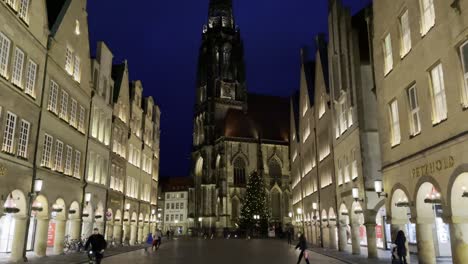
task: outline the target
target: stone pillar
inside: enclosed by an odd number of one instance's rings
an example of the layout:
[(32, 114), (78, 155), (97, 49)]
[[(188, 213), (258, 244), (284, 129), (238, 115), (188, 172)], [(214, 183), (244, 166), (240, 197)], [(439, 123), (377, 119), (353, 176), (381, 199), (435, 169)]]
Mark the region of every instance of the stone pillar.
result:
[(115, 224), (113, 228), (113, 237), (114, 241), (118, 244), (121, 244), (122, 242), (122, 225), (120, 224)]
[(56, 225), (55, 228), (54, 249), (54, 253), (57, 254), (62, 254), (64, 251), (64, 245), (66, 224), (65, 220), (61, 220), (56, 219), (55, 222)]
[(330, 241), (329, 234), (330, 236), (329, 228), (325, 225), (327, 224), (323, 224), (322, 228), (323, 244), (323, 248), (329, 248), (330, 246)]
[(71, 219), (70, 222), (70, 238), (73, 239), (80, 239), (80, 226), (81, 222), (80, 219)]
[(436, 264), (436, 260), (434, 244), (433, 232), (432, 227), (432, 223), (417, 223), (416, 226), (417, 243), (419, 263), (424, 264)]
[(82, 235), (87, 238), (88, 237), (93, 233), (93, 222), (88, 220), (87, 220), (83, 222), (82, 229)]
[(106, 225), (105, 239), (108, 241), (112, 241), (113, 237), (113, 223), (109, 221), (108, 221)]
[(318, 244), (316, 243), (317, 237), (316, 232), (316, 228), (315, 224), (312, 224), (311, 227), (311, 243), (314, 245)]
[(368, 258), (376, 258), (378, 257), (376, 237), (376, 223), (366, 223), (365, 226), (366, 226), (366, 230), (368, 251)]
[(124, 242), (128, 239), (129, 241), (130, 237), (130, 233), (131, 229), (129, 224), (127, 223), (129, 222), (127, 222), (123, 224), (123, 227), (122, 232), (123, 230), (122, 242)]
[(11, 262), (18, 262), (23, 260), (24, 245), (25, 241), (26, 227), (26, 218), (25, 216), (21, 216), (19, 217), (14, 217), (14, 221), (15, 225), (14, 230), (14, 235), (13, 239), (12, 244), (10, 259)]
[(452, 254), (453, 264), (461, 264), (468, 263), (468, 223), (451, 223), (450, 226), (451, 236), (451, 240)]
[(358, 224), (354, 224), (352, 225), (351, 226), (352, 245), (352, 254), (358, 255), (361, 253), (360, 244), (360, 230), (359, 232), (360, 225)]
[(48, 229), (49, 219), (44, 219), (38, 218), (40, 219), (37, 219), (36, 231), (34, 245), (34, 251), (37, 256), (41, 257), (46, 256), (47, 242)]
[(137, 239), (137, 243), (142, 243), (140, 242), (144, 241), (143, 227), (143, 223), (140, 223), (138, 226), (138, 232)]
[(136, 244), (137, 236), (137, 227), (136, 223), (130, 225), (130, 242), (129, 240), (130, 245), (134, 245)]
[(143, 227), (143, 241), (146, 242), (146, 239), (150, 232), (149, 231), (149, 225), (145, 223)]
[(329, 230), (330, 245), (329, 245), (331, 249), (337, 249), (337, 245), (336, 228), (337, 228), (336, 225), (330, 225)]
[(100, 222), (94, 222), (94, 223), (93, 227), (91, 231), (93, 231), (94, 228), (98, 228), (100, 234), (104, 234), (105, 233), (104, 226), (104, 222), (102, 221), (98, 221)]
[(341, 251), (345, 251), (347, 246), (347, 225), (345, 224), (340, 224), (339, 227), (339, 238), (338, 242), (339, 242), (338, 250)]

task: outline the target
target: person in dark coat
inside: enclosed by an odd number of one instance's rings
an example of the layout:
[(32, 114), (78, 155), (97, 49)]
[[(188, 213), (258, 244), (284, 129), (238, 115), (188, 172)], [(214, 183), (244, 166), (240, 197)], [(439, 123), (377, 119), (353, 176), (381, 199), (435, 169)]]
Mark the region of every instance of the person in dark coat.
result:
[(104, 236), (100, 234), (98, 228), (94, 228), (94, 232), (87, 240), (84, 249), (87, 250), (91, 244), (91, 249), (95, 255), (97, 264), (100, 264), (103, 257), (103, 253), (107, 246), (107, 242), (105, 240)]
[(304, 235), (302, 233), (299, 238), (299, 242), (295, 248), (296, 249), (300, 249), (301, 251), (298, 260), (297, 264), (299, 264), (301, 261), (304, 256), (304, 258), (307, 264), (310, 264), (308, 258), (308, 253), (306, 252), (307, 248), (307, 243)]
[(289, 227), (286, 232), (287, 233), (288, 245), (291, 245), (292, 243), (292, 233)]
[(400, 231), (398, 231), (395, 241), (397, 253), (398, 256), (401, 264), (407, 264), (406, 255), (407, 255), (406, 242), (406, 238), (404, 233), (401, 229)]

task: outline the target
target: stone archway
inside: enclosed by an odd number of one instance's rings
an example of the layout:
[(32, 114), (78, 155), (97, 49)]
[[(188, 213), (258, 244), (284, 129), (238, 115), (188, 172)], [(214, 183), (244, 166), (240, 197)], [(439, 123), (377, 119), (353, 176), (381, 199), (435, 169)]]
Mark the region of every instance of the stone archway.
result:
[(105, 231), (104, 235), (106, 240), (110, 242), (114, 241), (113, 240), (114, 220), (114, 216), (113, 211), (111, 208), (108, 208), (105, 214)]
[(322, 209), (321, 216), (321, 221), (322, 237), (323, 247), (325, 248), (329, 248), (330, 246), (330, 234), (328, 226), (328, 214), (326, 210), (324, 209)]
[(279, 221), (281, 221), (281, 194), (277, 187), (275, 186), (271, 191), (271, 200), (270, 198), (271, 206), (271, 216), (272, 220)]
[(130, 245), (135, 245), (137, 241), (137, 234), (138, 220), (137, 213), (135, 212), (133, 212), (131, 217), (130, 224), (130, 242), (129, 240)]
[(391, 211), (391, 240), (395, 242), (396, 235), (399, 230), (404, 231), (407, 238), (406, 248), (407, 246), (407, 259), (409, 259), (409, 249), (408, 245), (409, 241), (408, 227), (411, 226), (409, 219), (410, 219), (411, 213), (410, 207), (411, 203), (408, 199), (407, 193), (401, 189), (395, 189), (391, 196), (391, 201), (390, 205)]
[(94, 209), (92, 202), (87, 202), (84, 206), (82, 217), (82, 228), (81, 235), (85, 237), (89, 237), (92, 234), (95, 210)]
[(10, 259), (13, 262), (22, 260), (24, 240), (26, 232), (27, 202), (24, 193), (20, 190), (13, 190), (6, 198), (5, 202), (3, 205), (3, 211), (4, 215), (0, 217), (0, 235), (6, 238), (0, 242), (0, 252), (4, 253), (11, 252)]
[[(431, 182), (424, 182), (418, 187), (416, 198), (416, 211), (417, 215), (416, 222), (416, 230), (419, 260), (423, 263), (436, 263), (435, 256), (451, 256), (451, 250), (449, 230), (448, 225), (443, 222), (442, 217), (443, 214), (442, 205), (443, 198), (439, 189), (437, 189)], [(436, 232), (433, 232), (435, 224)], [(437, 240), (437, 246), (435, 243)]]
[(116, 210), (114, 218), (114, 224), (112, 238), (113, 236), (113, 244), (116, 245), (120, 245), (122, 242), (122, 223), (123, 223), (122, 219), (122, 215), (120, 209)]
[(452, 258), (454, 264), (468, 263), (468, 211), (466, 205), (468, 201), (468, 173), (464, 172), (456, 176), (455, 180), (450, 188), (448, 193), (450, 194), (449, 200), (451, 205), (452, 219), (450, 229), (452, 252)]
[(68, 211), (68, 226), (69, 226), (68, 230), (68, 234), (70, 237), (70, 239), (80, 239), (80, 227), (81, 221), (80, 216), (81, 218), (81, 212), (80, 205), (77, 201), (73, 201), (75, 202), (72, 202)]

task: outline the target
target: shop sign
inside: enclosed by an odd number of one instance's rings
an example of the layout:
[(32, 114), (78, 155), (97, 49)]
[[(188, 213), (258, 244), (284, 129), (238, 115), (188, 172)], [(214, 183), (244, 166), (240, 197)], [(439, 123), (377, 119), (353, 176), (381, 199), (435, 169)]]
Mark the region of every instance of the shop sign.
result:
[(0, 177), (5, 176), (6, 176), (7, 172), (7, 169), (4, 165), (0, 165)]
[(435, 172), (439, 172), (453, 167), (454, 165), (454, 158), (453, 156), (449, 156), (444, 158), (436, 160), (426, 163), (421, 166), (416, 167), (412, 169), (412, 173), (411, 174), (413, 179), (415, 178), (419, 178), (425, 176), (433, 175)]
[(48, 234), (47, 241), (47, 245), (48, 247), (52, 247), (54, 246), (55, 232), (56, 225), (53, 221), (49, 222)]

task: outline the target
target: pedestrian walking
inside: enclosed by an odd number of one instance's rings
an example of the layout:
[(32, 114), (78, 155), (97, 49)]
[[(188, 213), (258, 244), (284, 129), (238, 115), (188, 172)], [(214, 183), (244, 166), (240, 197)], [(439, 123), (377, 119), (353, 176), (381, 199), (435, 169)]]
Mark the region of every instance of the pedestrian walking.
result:
[(290, 228), (288, 228), (286, 234), (287, 232), (288, 245), (291, 245), (292, 243), (292, 234)]
[(301, 262), (302, 258), (304, 258), (307, 264), (310, 264), (309, 259), (308, 253), (307, 250), (307, 244), (305, 236), (302, 233), (299, 238), (299, 242), (296, 247), (295, 249), (300, 249), (301, 251), (298, 260), (297, 264), (298, 264)]
[(168, 229), (166, 232), (167, 239), (169, 240), (170, 238), (170, 232)]
[[(147, 239), (146, 240), (146, 244), (150, 246), (152, 246), (154, 240), (153, 237), (152, 233), (148, 233)], [(145, 249), (146, 252), (148, 247), (143, 248)]]
[(407, 264), (406, 256), (407, 254), (406, 242), (406, 238), (404, 233), (401, 229), (400, 231), (398, 231), (395, 241), (397, 254), (399, 258), (400, 263), (403, 264)]

